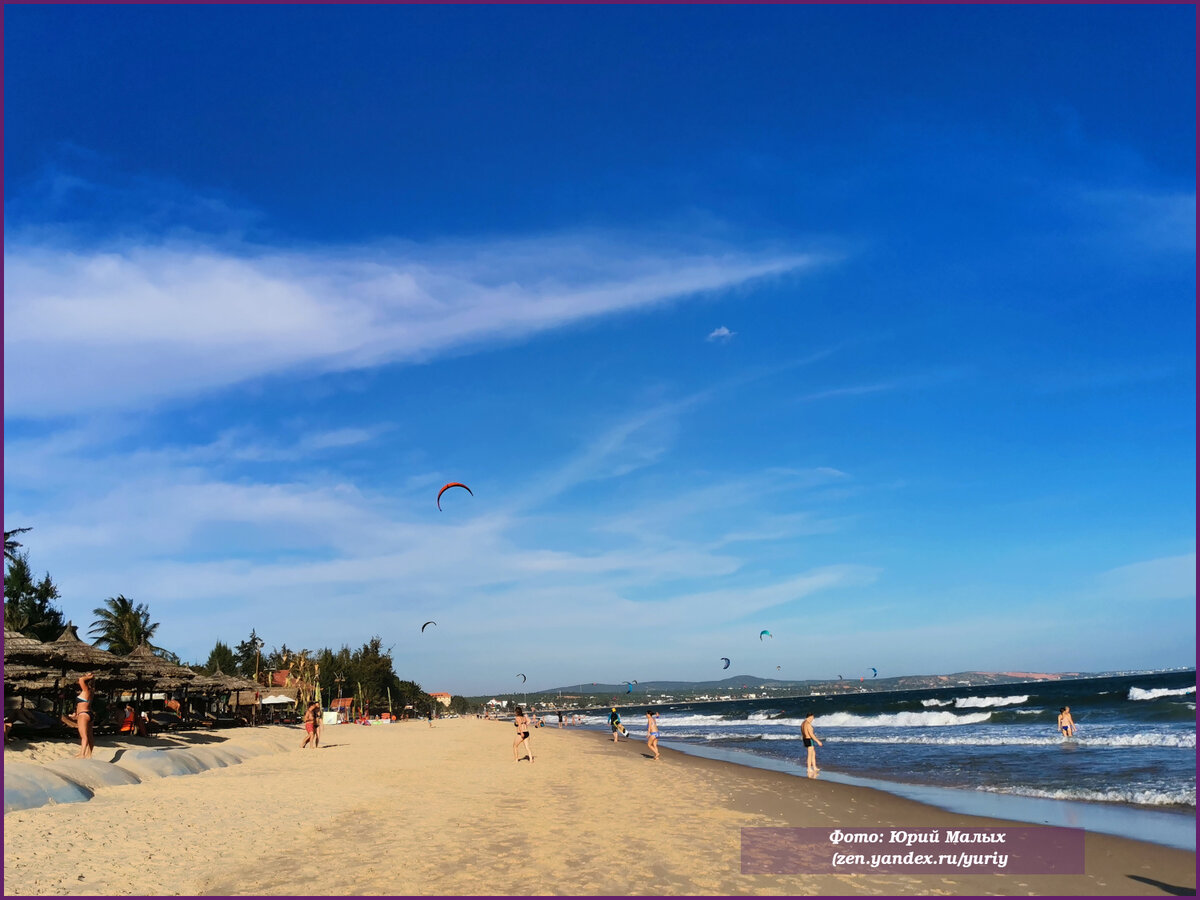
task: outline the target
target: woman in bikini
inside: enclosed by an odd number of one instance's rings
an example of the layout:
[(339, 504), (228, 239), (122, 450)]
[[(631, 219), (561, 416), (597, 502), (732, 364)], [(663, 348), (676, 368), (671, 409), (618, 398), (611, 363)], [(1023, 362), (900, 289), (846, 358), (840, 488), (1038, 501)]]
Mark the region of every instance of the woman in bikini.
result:
[(653, 758), (657, 761), (660, 757), (658, 743), (659, 733), (658, 716), (659, 714), (652, 708), (647, 710), (647, 723), (648, 737), (647, 741), (648, 747), (653, 753)]
[(91, 758), (94, 748), (92, 700), (95, 675), (91, 673), (87, 673), (79, 678), (79, 693), (76, 698), (76, 709), (73, 716), (64, 717), (78, 729), (81, 741), (81, 749), (75, 758)]
[(516, 728), (517, 732), (513, 747), (514, 753), (514, 762), (519, 761), (518, 753), (518, 749), (523, 743), (529, 760), (532, 763), (534, 759), (529, 741), (529, 730), (530, 728), (529, 719), (524, 715), (521, 706), (516, 706), (515, 711), (514, 724)]

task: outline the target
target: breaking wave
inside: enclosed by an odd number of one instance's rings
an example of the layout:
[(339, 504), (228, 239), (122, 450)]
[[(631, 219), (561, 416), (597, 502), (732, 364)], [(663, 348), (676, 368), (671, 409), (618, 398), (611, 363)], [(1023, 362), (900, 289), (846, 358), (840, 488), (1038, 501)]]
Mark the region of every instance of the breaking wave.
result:
[(1130, 687), (1127, 699), (1132, 701), (1143, 700), (1151, 700), (1168, 696), (1181, 696), (1195, 693), (1197, 687), (1193, 686), (1177, 689), (1165, 689), (1167, 688), (1145, 690), (1137, 687)]
[(954, 701), (955, 708), (982, 708), (1006, 706), (1024, 703), (1029, 700), (1029, 695), (1016, 695), (1004, 697), (973, 697), (959, 698)]

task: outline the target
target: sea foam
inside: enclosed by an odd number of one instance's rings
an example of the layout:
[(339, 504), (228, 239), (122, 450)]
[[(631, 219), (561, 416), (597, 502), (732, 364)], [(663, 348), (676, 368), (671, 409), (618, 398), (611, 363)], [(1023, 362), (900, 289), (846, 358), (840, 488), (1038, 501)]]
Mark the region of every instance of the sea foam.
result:
[(1024, 703), (1029, 700), (1029, 695), (1015, 695), (1004, 697), (973, 697), (959, 698), (954, 701), (955, 708), (982, 708), (1006, 706)]
[(1196, 806), (1196, 795), (1194, 790), (1128, 790), (1112, 789), (1108, 790), (1060, 789), (1049, 790), (1023, 786), (1000, 787), (984, 785), (977, 790), (995, 793), (1054, 799), (1109, 802), (1156, 806)]
[(1130, 687), (1127, 699), (1132, 701), (1143, 700), (1151, 700), (1163, 697), (1172, 696), (1181, 696), (1195, 693), (1197, 687), (1193, 686), (1190, 686), (1178, 689), (1153, 689), (1147, 690), (1136, 687)]

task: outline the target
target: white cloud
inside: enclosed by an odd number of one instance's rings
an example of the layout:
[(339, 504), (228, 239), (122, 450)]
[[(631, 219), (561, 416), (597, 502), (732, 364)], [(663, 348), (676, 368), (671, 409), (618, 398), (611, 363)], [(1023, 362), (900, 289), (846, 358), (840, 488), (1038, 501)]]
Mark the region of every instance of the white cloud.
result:
[(269, 375), (345, 370), (418, 360), (484, 343), (520, 339), (596, 317), (641, 309), (811, 267), (823, 261), (813, 255), (647, 249), (631, 238), (581, 234), (487, 243), (396, 244), (290, 253), (244, 246), (236, 252), (207, 245), (130, 245), (98, 251), (76, 251), (53, 244), (9, 240), (5, 255), (5, 410), (8, 417), (38, 417), (112, 409), (135, 409)]
[(725, 326), (720, 326), (712, 331), (705, 340), (712, 341), (728, 341), (737, 333), (732, 331)]
[(1134, 247), (1156, 252), (1194, 254), (1196, 245), (1196, 197), (1194, 192), (1175, 192), (1134, 189), (1086, 189), (1079, 192), (1080, 210), (1088, 220), (1105, 238), (1117, 241), (1125, 252)]
[(1112, 569), (1099, 576), (1100, 593), (1103, 597), (1130, 602), (1145, 602), (1194, 598), (1196, 585), (1196, 559), (1195, 552), (1178, 556), (1160, 558), (1127, 565)]

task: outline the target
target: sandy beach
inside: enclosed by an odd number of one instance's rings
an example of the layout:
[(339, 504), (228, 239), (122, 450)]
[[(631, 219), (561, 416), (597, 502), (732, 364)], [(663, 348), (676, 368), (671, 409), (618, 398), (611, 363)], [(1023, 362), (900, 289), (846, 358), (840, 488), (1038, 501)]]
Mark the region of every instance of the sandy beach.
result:
[[(659, 763), (648, 759), (640, 742), (613, 743), (595, 732), (546, 728), (534, 733), (535, 762), (513, 763), (509, 723), (463, 719), (389, 726), (328, 726), (321, 750), (302, 752), (300, 728), (239, 729), (218, 734), (229, 741), (291, 737), (294, 748), (263, 754), (226, 768), (99, 789), (92, 800), (10, 812), (4, 819), (5, 895), (180, 895), (643, 894), (1123, 895), (1195, 893), (1195, 854), (1102, 834), (1087, 836), (1085, 875), (741, 875), (739, 829), (746, 826), (943, 826), (1000, 823), (948, 813), (881, 792), (690, 757), (666, 749)], [(75, 751), (68, 742), (31, 745), (14, 742), (5, 748), (5, 761), (45, 764)], [(94, 758), (109, 762), (127, 748), (147, 745), (101, 738)], [(186, 744), (187, 734), (163, 740)]]

